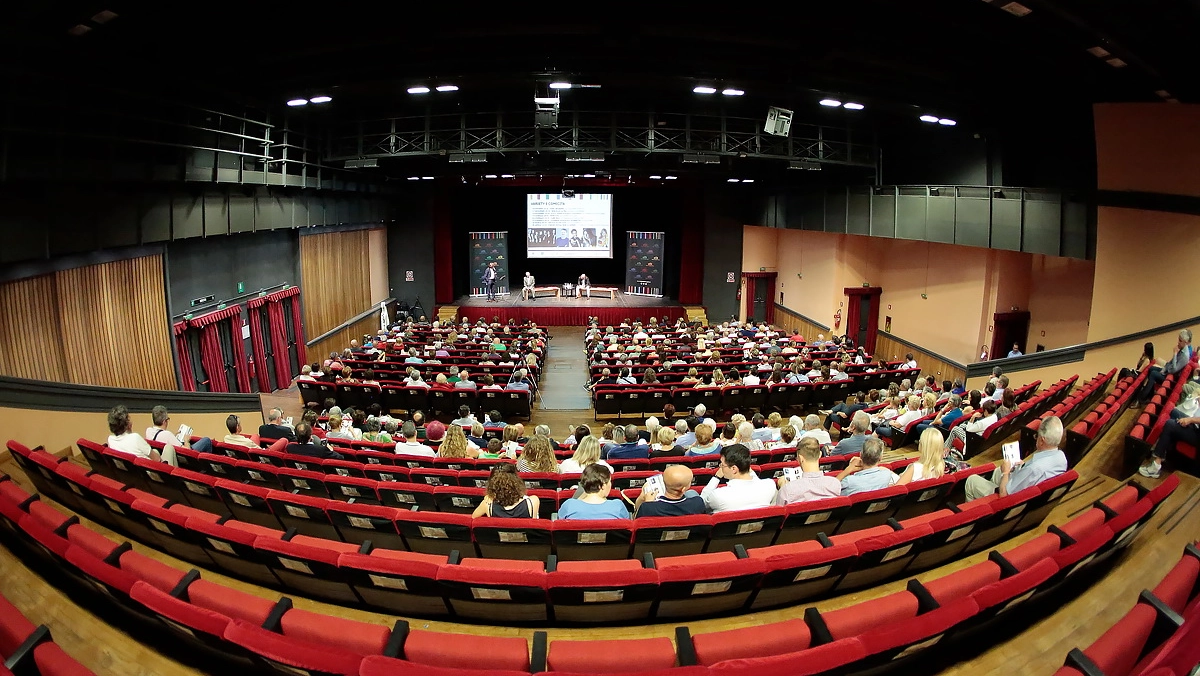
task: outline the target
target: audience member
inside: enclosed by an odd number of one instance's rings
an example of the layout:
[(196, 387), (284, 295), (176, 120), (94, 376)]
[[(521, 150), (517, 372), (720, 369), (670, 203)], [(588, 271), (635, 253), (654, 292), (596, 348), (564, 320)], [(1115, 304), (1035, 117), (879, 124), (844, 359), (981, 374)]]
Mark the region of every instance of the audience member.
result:
[(846, 455), (860, 452), (868, 439), (867, 434), (870, 427), (870, 416), (864, 411), (858, 411), (852, 416), (849, 427), (851, 436), (841, 439), (838, 444), (829, 451), (829, 455)]
[(144, 437), (135, 433), (132, 428), (133, 422), (125, 405), (119, 405), (110, 410), (108, 417), (108, 425), (110, 433), (106, 445), (113, 450), (157, 462), (165, 462), (177, 467), (174, 447), (164, 447), (164, 451), (161, 455), (158, 450), (152, 448)]
[(1065, 455), (1058, 447), (1063, 437), (1063, 423), (1057, 416), (1050, 416), (1041, 421), (1037, 434), (1034, 453), (1014, 466), (1006, 459), (1001, 459), (990, 480), (978, 475), (968, 477), (965, 484), (966, 500), (971, 501), (990, 495), (995, 492), (1004, 497), (1028, 488), (1067, 471), (1067, 460)]
[(406, 421), (401, 430), (401, 434), (404, 440), (396, 444), (395, 449), (395, 453), (399, 455), (407, 455), (423, 457), (433, 457), (437, 454), (434, 449), (418, 440), (416, 426), (412, 421)]
[(560, 520), (628, 519), (630, 515), (620, 499), (608, 499), (611, 488), (611, 472), (609, 468), (598, 463), (589, 465), (582, 470), (579, 486), (582, 490), (582, 496), (578, 498), (572, 497), (563, 502), (558, 511)]
[(611, 468), (601, 457), (601, 448), (599, 440), (589, 434), (581, 439), (577, 445), (572, 456), (561, 463), (560, 470), (562, 474), (578, 474), (590, 465), (599, 464)]
[(322, 444), (318, 445), (312, 442), (312, 429), (307, 423), (301, 422), (295, 429), (295, 442), (288, 444), (285, 449), (286, 454), (311, 457), (321, 459), (343, 459), (342, 455)]
[(695, 426), (695, 443), (690, 446), (686, 452), (686, 456), (695, 456), (716, 454), (722, 447), (713, 437), (714, 427), (706, 423), (702, 423)]
[(518, 472), (557, 473), (561, 470), (555, 457), (553, 449), (548, 438), (540, 435), (534, 435), (524, 446), (516, 465)]
[(832, 498), (841, 496), (842, 485), (836, 478), (827, 476), (820, 470), (821, 449), (816, 439), (811, 437), (801, 439), (797, 446), (797, 456), (800, 463), (801, 473), (798, 477), (789, 481), (783, 476), (776, 480), (779, 489), (774, 503), (781, 506), (798, 502)]
[(704, 499), (692, 489), (693, 471), (685, 465), (670, 465), (662, 473), (664, 492), (660, 494), (643, 490), (635, 501), (635, 517), (666, 517), (704, 514), (707, 509)]
[(891, 470), (878, 465), (882, 457), (885, 442), (875, 436), (865, 440), (859, 456), (850, 459), (848, 466), (836, 477), (842, 486), (841, 493), (844, 497), (863, 492), (877, 490), (889, 487), (898, 479)]
[[(240, 418), (236, 415), (231, 415), (227, 417), (226, 424), (229, 434), (224, 437), (223, 441), (225, 444), (258, 449), (259, 445), (254, 439), (242, 435), (242, 427), (240, 423)], [(311, 411), (305, 414), (312, 413), (315, 417), (315, 412)]]
[(258, 433), (260, 438), (277, 439), (284, 438), (293, 443), (296, 439), (294, 430), (286, 422), (283, 418), (283, 412), (281, 408), (275, 407), (268, 412), (266, 423), (260, 426)]
[(485, 495), (480, 505), (472, 513), (472, 517), (517, 518), (539, 518), (540, 502), (538, 496), (526, 495), (526, 486), (517, 473), (518, 469), (510, 463), (499, 463), (492, 467), (486, 486)]
[(900, 485), (922, 480), (939, 478), (943, 476), (945, 469), (945, 451), (942, 434), (937, 428), (927, 428), (922, 432), (918, 442), (919, 459), (909, 465), (901, 474), (896, 483)]
[(703, 490), (701, 496), (711, 513), (759, 508), (772, 505), (776, 491), (776, 485), (771, 479), (759, 479), (750, 469), (750, 452), (744, 445), (736, 444), (720, 449), (721, 457), (716, 474), (710, 480)]

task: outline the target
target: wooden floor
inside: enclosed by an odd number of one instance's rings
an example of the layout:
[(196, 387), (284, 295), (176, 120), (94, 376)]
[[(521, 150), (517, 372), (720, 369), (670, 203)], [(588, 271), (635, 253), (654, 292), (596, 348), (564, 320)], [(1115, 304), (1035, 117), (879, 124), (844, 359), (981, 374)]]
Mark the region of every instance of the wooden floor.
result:
[[(1200, 479), (1181, 474), (1180, 486), (1107, 576), (1052, 615), (1032, 625), (1016, 636), (942, 672), (948, 674), (1053, 674), (1071, 648), (1088, 645), (1133, 606), (1140, 590), (1154, 586), (1179, 559), (1185, 545), (1200, 538), (1200, 519), (1195, 518), (1200, 500)], [(169, 658), (106, 623), (50, 585), (5, 549), (0, 547), (0, 591), (36, 624), (47, 623), (60, 646), (98, 674), (198, 674), (203, 672)], [(1111, 475), (1123, 454), (1123, 439), (1136, 414), (1128, 411), (1077, 467), (1082, 479), (1049, 517), (1046, 525), (1064, 523), (1122, 484)], [(905, 579), (872, 588), (797, 607), (687, 623), (694, 634), (756, 625), (800, 617), (809, 604), (825, 611), (905, 589)], [(564, 629), (547, 628), (550, 638), (599, 639), (673, 637), (674, 623), (639, 626)], [(423, 629), (471, 634), (531, 637), (537, 627), (495, 627), (416, 619), (412, 626)], [(394, 616), (328, 604), (291, 595), (297, 607), (356, 620), (391, 625)], [(202, 569), (203, 578), (266, 598), (277, 599), (281, 593)], [(550, 424), (555, 433), (582, 419), (583, 411), (536, 411), (534, 422)], [(940, 577), (986, 559), (986, 551), (916, 576), (923, 580)], [(194, 566), (134, 543), (134, 549), (186, 571)], [(33, 488), (14, 463), (5, 459), (0, 468), (29, 490)], [(1006, 551), (1044, 532), (1044, 526), (999, 545), (996, 549)], [(85, 519), (87, 525), (118, 541), (123, 537)], [(285, 401), (290, 395), (280, 392), (271, 399)], [(1158, 482), (1136, 477), (1150, 487)], [(990, 461), (999, 451), (977, 461)]]

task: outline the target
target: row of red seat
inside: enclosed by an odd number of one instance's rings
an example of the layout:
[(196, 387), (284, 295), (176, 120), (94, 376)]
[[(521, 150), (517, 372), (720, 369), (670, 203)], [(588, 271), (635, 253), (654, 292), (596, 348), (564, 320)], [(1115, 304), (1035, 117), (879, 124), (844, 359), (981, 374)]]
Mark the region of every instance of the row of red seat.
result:
[(1146, 371), (1136, 376), (1127, 376), (1117, 380), (1112, 391), (1107, 397), (1067, 430), (1063, 444), (1063, 450), (1071, 464), (1078, 462), (1116, 421), (1131, 403), (1146, 376)]
[[(95, 676), (93, 672), (75, 661), (55, 643), (46, 625), (34, 626), (23, 613), (0, 595), (0, 676), (12, 676), (16, 674), (32, 676)], [(5, 500), (11, 495), (17, 500), (20, 496), (6, 489), (8, 482), (0, 483), (0, 500)]]
[[(822, 519), (858, 504), (864, 524), (873, 516), (872, 505), (883, 504), (888, 514), (894, 501), (885, 495), (865, 504), (841, 498), (815, 512), (816, 502), (795, 515), (798, 541), (761, 547), (732, 545), (739, 536), (751, 537), (763, 523), (735, 514), (724, 524), (739, 524), (726, 535), (728, 551), (675, 555), (694, 546), (690, 532), (716, 523), (709, 518), (639, 519), (632, 522), (544, 522), (423, 514), (368, 506), (323, 504), (280, 492), (262, 495), (223, 481), (215, 486), (232, 497), (265, 502), (278, 520), (274, 527), (254, 522), (254, 512), (234, 512), (237, 521), (126, 486), (35, 450), (35, 486), (82, 514), (187, 560), (252, 580), (343, 603), (368, 603), (383, 609), (408, 614), (451, 614), (462, 619), (493, 620), (498, 614), (529, 621), (626, 621), (689, 616), (786, 605), (833, 591), (870, 585), (906, 571), (922, 569), (986, 547), (1040, 523), (1077, 480), (1073, 472), (1008, 497), (992, 496), (953, 508), (825, 537)], [(643, 558), (598, 561), (612, 534), (633, 542), (640, 533)], [(513, 559), (455, 559), (474, 543), (502, 557), (536, 553), (551, 565)], [(337, 520), (330, 532), (311, 530), (300, 534), (298, 526), (318, 523), (318, 516)], [(551, 549), (539, 545), (539, 536), (558, 539), (560, 557), (545, 556)], [(1110, 499), (1113, 510), (1137, 498), (1137, 488), (1123, 498)], [(556, 561), (560, 558), (590, 559), (586, 562)], [(622, 556), (629, 551), (627, 544), (617, 546)]]
[[(1031, 607), (1127, 546), (1179, 482), (1173, 477), (1145, 494), (1135, 486), (1125, 487), (1063, 526), (964, 570), (922, 583), (911, 581), (906, 590), (825, 613), (809, 608), (801, 620), (694, 636), (685, 627), (677, 630), (677, 648), (666, 638), (607, 641), (547, 641), (544, 632), (535, 632), (532, 653), (526, 639), (456, 635), (412, 630), (403, 621), (391, 627), (326, 616), (293, 608), (289, 598), (272, 601), (217, 585), (151, 559), (93, 532), (0, 478), (0, 524), (30, 545), (30, 552), (88, 586), (103, 592), (102, 600), (136, 616), (150, 617), (198, 651), (217, 650), (239, 666), (255, 666), (271, 672), (376, 676), (411, 673), (458, 676), (483, 672), (497, 674), (626, 672), (678, 676), (725, 673), (819, 673), (851, 666), (855, 671), (887, 664), (921, 664), (923, 650), (992, 627), (1017, 606)], [(477, 579), (467, 583), (473, 593), (456, 598), (464, 607), (475, 605), (488, 620), (521, 618), (521, 596), (538, 564), (520, 563), (497, 569), (462, 563), (456, 567)], [(677, 566), (644, 571), (664, 578), (690, 579), (680, 603), (729, 595), (734, 584), (729, 569), (741, 561), (704, 560), (681, 556)], [(596, 577), (616, 575), (605, 562), (579, 562), (574, 571), (554, 570), (548, 576), (566, 572), (577, 577), (582, 587), (595, 586)], [(694, 581), (716, 566), (724, 569), (718, 583)], [(283, 569), (299, 573), (307, 562), (299, 556)], [(406, 579), (393, 579), (392, 591), (405, 590)], [(803, 567), (793, 578), (811, 579)], [(374, 552), (340, 556), (370, 558)], [(578, 611), (590, 612), (586, 596)], [(620, 598), (609, 589), (609, 601)]]
[[(1200, 352), (1177, 375), (1168, 375), (1153, 394), (1151, 400), (1142, 411), (1126, 438), (1126, 459), (1129, 466), (1149, 456), (1170, 417), (1170, 413), (1178, 403), (1182, 395), (1183, 386), (1198, 366), (1196, 359), (1200, 358)], [(1180, 441), (1176, 448), (1187, 458), (1195, 460), (1197, 456), (1197, 448)]]
[(1132, 610), (1084, 650), (1074, 649), (1068, 654), (1065, 665), (1054, 676), (1184, 676), (1195, 672), (1193, 667), (1200, 662), (1200, 550), (1193, 544), (1187, 546), (1181, 559), (1153, 590), (1143, 590)]
[[(965, 443), (961, 449), (965, 458), (970, 458), (988, 450), (1019, 430), (1031, 419), (1039, 416), (1046, 410), (1061, 402), (1071, 391), (1079, 376), (1074, 375), (1069, 378), (1060, 380), (1044, 390), (1038, 392), (1020, 404), (1009, 415), (999, 419), (980, 433), (966, 432)], [(958, 448), (958, 441), (955, 439), (955, 447)]]
[(1047, 417), (1056, 416), (1066, 424), (1096, 403), (1106, 393), (1107, 389), (1117, 374), (1115, 367), (1108, 372), (1098, 374), (1075, 390), (1065, 399), (1028, 422), (1021, 431), (1020, 444), (1023, 456), (1034, 452), (1037, 432), (1042, 421)]
[(341, 407), (352, 407), (366, 410), (377, 403), (386, 412), (397, 411), (433, 411), (434, 416), (457, 411), (460, 406), (467, 406), (472, 412), (497, 410), (507, 418), (530, 419), (535, 394), (527, 390), (439, 389), (406, 386), (402, 383), (383, 380), (379, 385), (369, 384), (324, 383), (311, 381), (298, 381), (297, 386), (305, 404), (323, 405), (327, 399), (332, 399)]

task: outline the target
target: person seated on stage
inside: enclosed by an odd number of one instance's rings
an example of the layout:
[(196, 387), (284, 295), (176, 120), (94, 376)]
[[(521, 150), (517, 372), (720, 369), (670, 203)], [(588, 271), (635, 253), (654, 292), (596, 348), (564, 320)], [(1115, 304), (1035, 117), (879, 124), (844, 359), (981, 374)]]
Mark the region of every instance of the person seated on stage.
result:
[(523, 277), (522, 296), (522, 300), (530, 300), (535, 298), (534, 294), (535, 278), (528, 270)]
[(590, 280), (586, 273), (582, 273), (578, 278), (575, 289), (575, 297), (585, 297), (590, 298)]

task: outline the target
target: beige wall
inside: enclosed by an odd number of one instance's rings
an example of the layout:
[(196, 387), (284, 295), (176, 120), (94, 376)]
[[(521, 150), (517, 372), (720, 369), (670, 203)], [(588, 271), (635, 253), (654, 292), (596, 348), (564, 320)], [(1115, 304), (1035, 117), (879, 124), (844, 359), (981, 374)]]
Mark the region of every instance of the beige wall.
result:
[[(56, 454), (65, 449), (78, 453), (74, 445), (80, 437), (102, 443), (108, 438), (107, 413), (95, 412), (68, 412), (0, 407), (0, 419), (5, 421), (0, 431), (0, 439), (5, 440), (13, 439), (31, 448), (39, 445)], [(221, 439), (227, 433), (225, 422), (229, 413), (172, 413), (170, 423), (176, 430), (180, 424), (186, 424), (194, 428), (194, 434)], [(247, 433), (256, 432), (263, 419), (261, 410), (237, 412), (229, 412), (239, 416)], [(133, 428), (141, 434), (152, 424), (149, 413), (132, 413)]]
[(1039, 343), (1050, 349), (1060, 348), (1087, 342), (1093, 287), (1096, 268), (1094, 262), (1040, 255), (1033, 255), (1028, 308), (1031, 313), (1031, 322), (1029, 336), (1030, 349)]
[(1200, 196), (1200, 105), (1147, 103), (1095, 104), (1094, 113), (1097, 153), (1097, 171), (1098, 187), (1103, 190), (1138, 191)]

